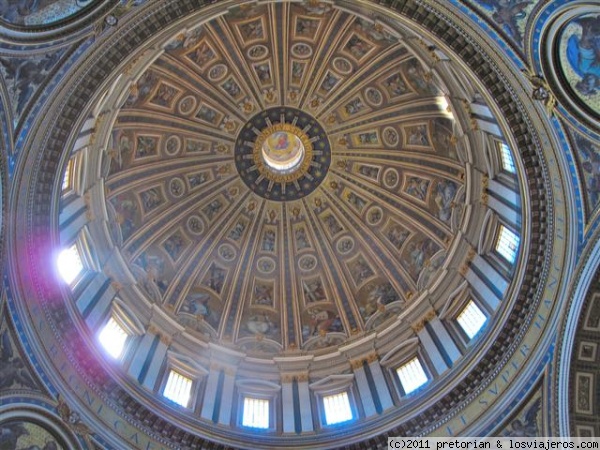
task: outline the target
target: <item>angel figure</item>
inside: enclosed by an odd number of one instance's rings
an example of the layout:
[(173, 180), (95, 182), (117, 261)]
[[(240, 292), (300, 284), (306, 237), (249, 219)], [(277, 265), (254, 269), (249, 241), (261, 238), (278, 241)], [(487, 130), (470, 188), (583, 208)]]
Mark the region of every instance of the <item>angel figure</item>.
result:
[(520, 44), (523, 38), (517, 22), (526, 16), (526, 8), (533, 3), (531, 0), (482, 0), (482, 3), (488, 8), (493, 10), (492, 19), (497, 23), (506, 28), (514, 40)]
[(508, 436), (515, 437), (533, 437), (540, 436), (540, 432), (537, 421), (538, 421), (538, 417), (541, 407), (542, 399), (538, 398), (527, 410), (524, 415), (524, 417), (518, 418), (512, 421), (509, 426), (505, 431)]
[(11, 341), (7, 329), (5, 329), (0, 336), (0, 390), (11, 388), (15, 385), (38, 390), (37, 386), (35, 382), (32, 378), (20, 357), (14, 355)]
[(567, 57), (569, 64), (581, 79), (576, 83), (575, 87), (581, 94), (590, 96), (596, 94), (600, 88), (600, 15), (592, 17), (584, 17), (572, 21), (581, 27), (581, 36), (574, 34), (569, 38), (567, 45)]

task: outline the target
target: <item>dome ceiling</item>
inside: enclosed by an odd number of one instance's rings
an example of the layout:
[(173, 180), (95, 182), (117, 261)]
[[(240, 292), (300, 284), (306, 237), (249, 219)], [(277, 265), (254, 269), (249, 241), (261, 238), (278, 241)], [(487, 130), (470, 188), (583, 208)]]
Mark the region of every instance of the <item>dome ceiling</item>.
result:
[[(211, 2), (158, 0), (90, 11), (90, 39), (66, 57), (49, 97), (41, 96), (11, 180), (8, 305), (14, 328), (47, 390), (93, 427), (93, 445), (117, 448), (281, 448), (386, 447), (388, 436), (491, 435), (505, 427), (533, 380), (540, 387), (541, 358), (549, 354), (568, 281), (560, 277), (573, 269), (575, 229), (569, 226), (565, 155), (550, 131), (548, 119), (511, 54), (484, 35), (459, 2), (359, 2), (355, 1)], [(327, 402), (346, 395), (352, 419), (338, 424), (328, 419)], [(257, 428), (243, 419), (252, 401), (268, 408), (267, 427)], [(420, 385), (406, 381), (406, 371), (421, 368)], [(58, 255), (76, 275), (53, 270)], [(173, 382), (187, 390), (186, 399), (170, 391)]]
[[(272, 354), (289, 349), (318, 350), (343, 343), (353, 335), (381, 327), (413, 304), (419, 294), (434, 286), (439, 270), (450, 263), (449, 253), (463, 224), (465, 193), (482, 187), (469, 186), (466, 164), (461, 161), (457, 136), (462, 128), (444, 103), (448, 90), (443, 75), (425, 66), (420, 55), (429, 50), (417, 40), (409, 41), (376, 21), (323, 4), (277, 2), (266, 5), (236, 8), (197, 27), (191, 27), (170, 38), (157, 58), (137, 76), (105, 137), (109, 151), (103, 163), (104, 199), (111, 224), (110, 235), (93, 235), (94, 242), (117, 247), (125, 263), (105, 269), (124, 285), (119, 295), (137, 309), (145, 298), (185, 327), (186, 332), (215, 341), (232, 343), (247, 351)], [(137, 282), (127, 284), (119, 273), (130, 273)]]

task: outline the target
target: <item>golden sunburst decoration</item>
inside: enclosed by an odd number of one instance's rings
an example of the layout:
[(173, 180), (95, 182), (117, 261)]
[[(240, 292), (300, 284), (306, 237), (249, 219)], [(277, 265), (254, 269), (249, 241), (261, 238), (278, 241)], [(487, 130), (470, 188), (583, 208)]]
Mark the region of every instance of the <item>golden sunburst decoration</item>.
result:
[(260, 174), (269, 180), (279, 183), (288, 183), (299, 179), (307, 173), (312, 159), (313, 151), (313, 146), (308, 135), (295, 125), (284, 123), (278, 123), (264, 129), (257, 138), (254, 145), (253, 157)]

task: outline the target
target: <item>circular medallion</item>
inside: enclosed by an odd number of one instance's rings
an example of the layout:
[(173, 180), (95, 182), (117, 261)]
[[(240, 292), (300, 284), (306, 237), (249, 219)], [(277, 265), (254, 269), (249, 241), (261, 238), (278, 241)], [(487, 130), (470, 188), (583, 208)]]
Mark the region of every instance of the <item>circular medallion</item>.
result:
[(268, 48), (266, 46), (262, 45), (259, 44), (252, 47), (248, 50), (247, 54), (250, 59), (255, 60), (259, 60), (264, 58), (268, 56), (269, 52)]
[(367, 222), (371, 225), (376, 225), (380, 223), (383, 217), (383, 212), (380, 207), (375, 206), (371, 208), (370, 208), (367, 213)]
[(551, 82), (549, 86), (541, 86), (536, 88), (533, 98), (547, 103), (551, 96), (555, 95), (559, 104), (563, 106), (578, 119), (585, 121), (598, 129), (598, 122), (597, 118), (600, 111), (600, 66), (598, 62), (600, 47), (600, 15), (597, 11), (593, 11), (585, 4), (575, 5), (567, 9), (565, 7), (547, 22), (553, 24), (545, 30), (543, 39), (546, 55), (553, 55), (546, 60), (542, 60), (546, 76)]
[(372, 87), (370, 87), (366, 89), (365, 93), (365, 97), (368, 103), (369, 103), (374, 106), (378, 106), (382, 104), (383, 100), (383, 96), (381, 92), (377, 89)]
[(330, 144), (323, 128), (313, 117), (297, 109), (286, 107), (275, 107), (257, 114), (243, 127), (237, 139), (235, 153), (236, 168), (247, 186), (258, 195), (270, 200), (285, 201), (302, 198), (314, 190), (324, 179), (330, 166), (331, 158)]
[(165, 151), (168, 156), (173, 156), (177, 154), (181, 148), (181, 138), (175, 135), (172, 135), (167, 138), (165, 145)]
[(110, 14), (105, 17), (105, 24), (112, 27), (117, 25), (118, 21), (117, 17), (112, 14)]
[(193, 234), (197, 235), (201, 234), (204, 230), (204, 226), (201, 218), (197, 215), (193, 215), (188, 218), (187, 223), (187, 229)]
[(259, 271), (263, 273), (268, 274), (274, 271), (276, 265), (275, 261), (271, 258), (265, 257), (261, 257), (257, 262), (257, 267)]
[(343, 237), (338, 241), (337, 245), (337, 249), (339, 253), (343, 254), (347, 254), (351, 252), (354, 248), (354, 240), (350, 237)]
[(169, 183), (169, 191), (173, 197), (181, 197), (185, 192), (185, 184), (183, 180), (179, 178), (173, 178)]
[(306, 44), (300, 43), (298, 43), (293, 45), (291, 51), (294, 56), (298, 58), (303, 59), (309, 58), (312, 54), (312, 48)]
[(237, 254), (233, 246), (229, 244), (225, 243), (226, 244), (222, 244), (219, 248), (219, 254), (223, 260), (227, 261), (231, 261), (234, 260), (237, 255)]
[(349, 60), (345, 58), (341, 57), (336, 57), (333, 61), (333, 65), (336, 71), (341, 74), (346, 75), (350, 74), (352, 71), (353, 67)]
[(178, 104), (178, 110), (180, 114), (187, 115), (191, 113), (196, 107), (197, 103), (197, 99), (193, 96), (192, 95), (188, 95), (181, 99)]
[(383, 135), (383, 139), (385, 144), (390, 147), (395, 147), (398, 145), (400, 140), (398, 132), (392, 127), (386, 127), (384, 130)]
[(390, 168), (385, 171), (383, 178), (383, 183), (385, 187), (390, 189), (394, 188), (398, 185), (399, 181), (399, 177), (398, 172), (394, 169)]
[(219, 81), (224, 78), (227, 74), (228, 73), (228, 69), (226, 65), (224, 64), (217, 64), (209, 71), (209, 75), (208, 75), (211, 81)]
[(312, 255), (305, 255), (298, 260), (298, 266), (300, 270), (305, 272), (313, 270), (317, 265), (317, 261), (315, 257)]

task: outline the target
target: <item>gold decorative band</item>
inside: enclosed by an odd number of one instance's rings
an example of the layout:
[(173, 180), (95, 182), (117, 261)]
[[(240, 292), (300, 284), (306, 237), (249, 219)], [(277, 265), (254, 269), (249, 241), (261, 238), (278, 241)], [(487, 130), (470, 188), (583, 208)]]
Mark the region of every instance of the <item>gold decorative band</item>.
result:
[[(254, 144), (253, 153), (253, 158), (258, 171), (262, 177), (277, 183), (287, 183), (295, 181), (301, 178), (307, 173), (311, 163), (313, 154), (313, 145), (306, 133), (296, 126), (288, 123), (278, 123), (270, 126), (263, 130), (257, 138)], [(289, 172), (278, 172), (267, 164), (263, 157), (263, 147), (269, 138), (273, 135), (279, 132), (290, 133), (298, 138), (303, 146), (304, 150), (304, 156), (298, 166)]]

